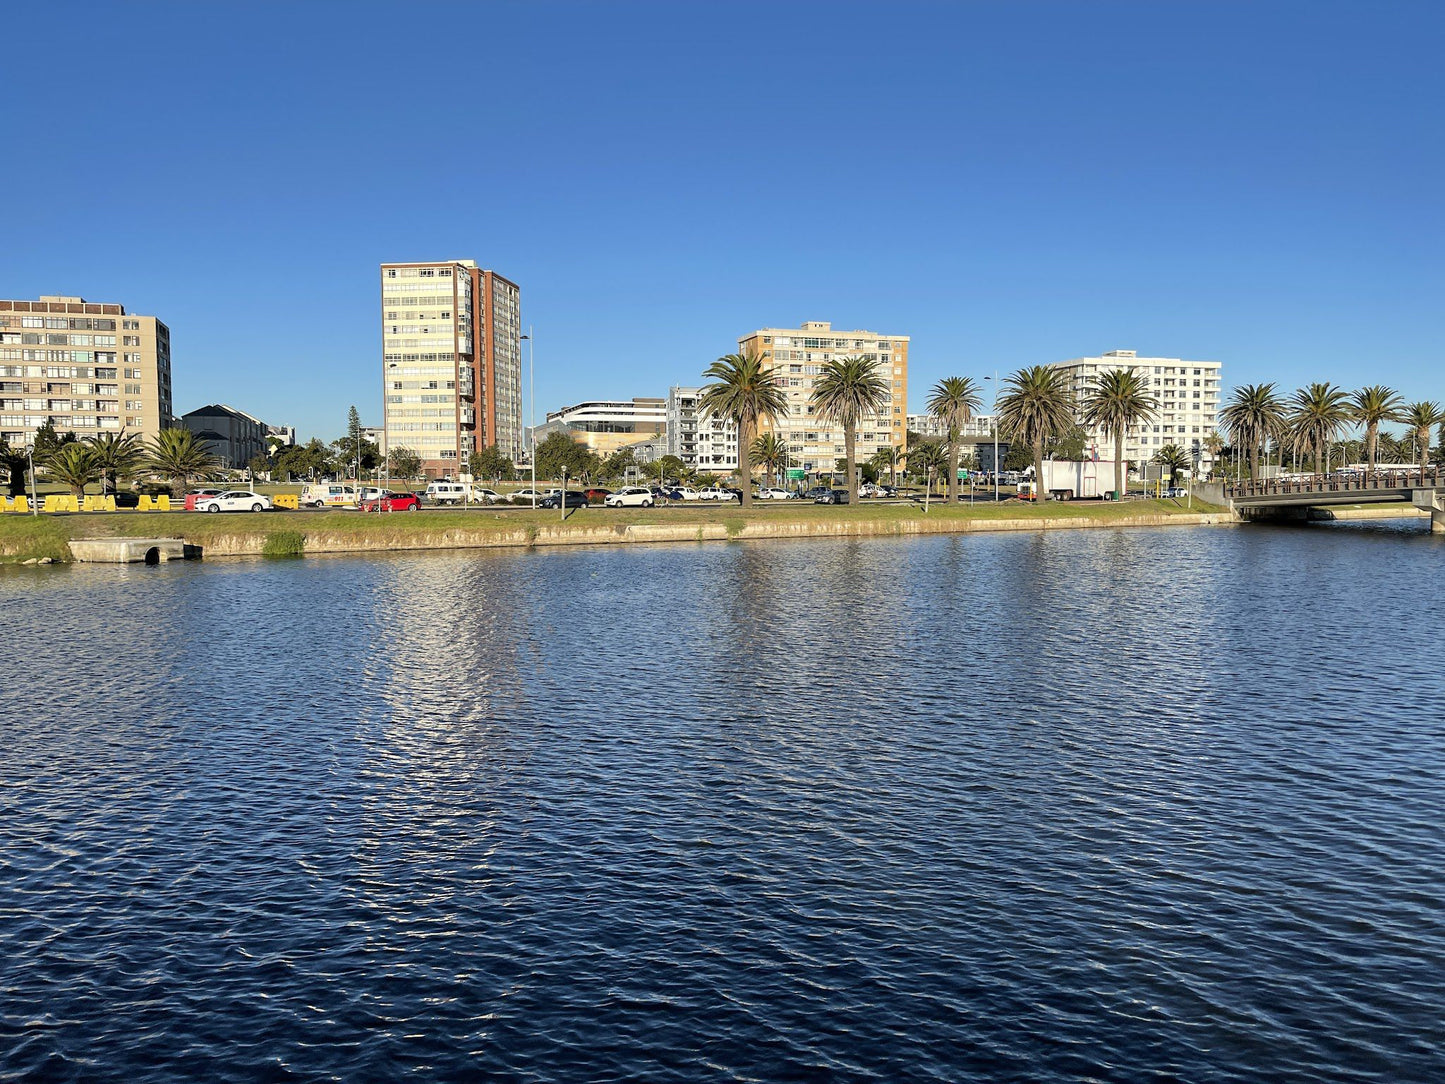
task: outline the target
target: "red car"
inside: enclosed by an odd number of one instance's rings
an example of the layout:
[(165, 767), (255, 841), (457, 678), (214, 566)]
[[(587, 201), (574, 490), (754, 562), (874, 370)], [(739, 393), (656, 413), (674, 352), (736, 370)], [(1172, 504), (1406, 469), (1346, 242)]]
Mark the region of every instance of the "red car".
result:
[(420, 502), (416, 494), (404, 492), (385, 492), (380, 497), (363, 501), (360, 507), (363, 512), (375, 512), (416, 511), (420, 506)]
[(590, 488), (583, 491), (589, 502), (604, 502), (606, 497), (613, 491), (603, 488)]

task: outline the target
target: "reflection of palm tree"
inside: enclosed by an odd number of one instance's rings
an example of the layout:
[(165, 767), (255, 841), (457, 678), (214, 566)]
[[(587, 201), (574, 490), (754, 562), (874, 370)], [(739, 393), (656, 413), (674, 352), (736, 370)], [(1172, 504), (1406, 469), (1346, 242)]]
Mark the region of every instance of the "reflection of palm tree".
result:
[(1001, 427), (1012, 440), (1031, 446), (1035, 469), (1034, 482), (1037, 496), (1043, 493), (1043, 448), (1049, 440), (1067, 431), (1074, 426), (1074, 404), (1062, 371), (1039, 365), (1018, 370), (1004, 381), (1005, 393), (998, 401), (998, 412)]
[(958, 490), (958, 453), (964, 427), (972, 418), (973, 412), (981, 408), (982, 402), (980, 391), (972, 379), (965, 377), (947, 377), (935, 384), (932, 395), (927, 404), (930, 413), (948, 423), (948, 451), (949, 455), (947, 489), (949, 501), (955, 500)]
[(1439, 404), (1433, 401), (1421, 401), (1408, 404), (1403, 409), (1399, 419), (1407, 425), (1415, 443), (1415, 453), (1421, 474), (1427, 470), (1430, 456), (1430, 441), (1434, 428), (1445, 420)]
[(1376, 469), (1380, 425), (1385, 422), (1396, 421), (1402, 404), (1400, 396), (1391, 389), (1381, 385), (1371, 385), (1358, 390), (1352, 395), (1351, 410), (1353, 420), (1364, 424), (1366, 428), (1365, 445), (1368, 468), (1371, 473)]
[(812, 402), (821, 417), (837, 422), (843, 427), (848, 488), (850, 503), (856, 505), (858, 501), (858, 487), (855, 458), (856, 429), (859, 418), (866, 414), (875, 414), (886, 404), (890, 386), (877, 372), (875, 362), (861, 356), (853, 356), (826, 362), (812, 392)]
[(71, 441), (60, 446), (46, 458), (46, 465), (52, 478), (68, 486), (74, 496), (79, 497), (84, 495), (85, 486), (100, 479), (101, 471), (92, 449), (85, 443)]
[(144, 458), (144, 450), (136, 434), (106, 433), (87, 438), (86, 442), (91, 448), (97, 467), (101, 473), (102, 491), (117, 489), (120, 476), (133, 470)]
[(751, 504), (751, 447), (759, 420), (764, 417), (772, 419), (788, 410), (786, 396), (771, 368), (765, 366), (763, 357), (755, 353), (723, 355), (703, 373), (713, 381), (702, 390), (697, 404), (703, 414), (729, 419), (737, 425), (742, 507)]
[(1284, 405), (1276, 393), (1276, 385), (1271, 384), (1243, 385), (1234, 389), (1230, 403), (1219, 416), (1235, 449), (1248, 448), (1251, 479), (1259, 479), (1259, 449), (1270, 440), (1282, 436), (1285, 425)]
[(1131, 369), (1119, 368), (1102, 373), (1083, 403), (1082, 421), (1087, 425), (1103, 430), (1114, 438), (1115, 456), (1116, 492), (1121, 499), (1125, 495), (1126, 477), (1124, 458), (1124, 443), (1128, 429), (1142, 424), (1154, 417), (1158, 405), (1143, 376)]
[(1324, 457), (1327, 448), (1351, 418), (1351, 411), (1347, 394), (1342, 389), (1327, 383), (1315, 382), (1297, 391), (1292, 401), (1291, 430), (1297, 448), (1304, 452), (1312, 451), (1315, 459), (1315, 472), (1322, 475), (1325, 471)]
[(782, 438), (775, 432), (770, 431), (754, 439), (752, 447), (752, 461), (763, 467), (774, 475), (775, 480), (781, 478), (781, 473), (788, 461), (789, 451), (786, 440)]
[(216, 461), (204, 445), (191, 430), (182, 428), (163, 429), (152, 439), (147, 456), (147, 465), (169, 479), (173, 496), (183, 496), (192, 478), (202, 475), (214, 468)]

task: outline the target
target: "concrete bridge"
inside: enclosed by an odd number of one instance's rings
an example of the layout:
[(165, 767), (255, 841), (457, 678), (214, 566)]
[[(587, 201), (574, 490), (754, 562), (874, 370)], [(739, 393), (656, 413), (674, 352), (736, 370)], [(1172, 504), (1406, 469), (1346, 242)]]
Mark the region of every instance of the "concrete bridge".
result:
[(1431, 532), (1445, 534), (1445, 468), (1436, 466), (1422, 472), (1419, 468), (1387, 468), (1369, 472), (1355, 472), (1313, 476), (1288, 480), (1274, 479), (1231, 483), (1225, 486), (1224, 494), (1231, 508), (1246, 519), (1306, 519), (1310, 508), (1347, 504), (1405, 502), (1431, 513)]

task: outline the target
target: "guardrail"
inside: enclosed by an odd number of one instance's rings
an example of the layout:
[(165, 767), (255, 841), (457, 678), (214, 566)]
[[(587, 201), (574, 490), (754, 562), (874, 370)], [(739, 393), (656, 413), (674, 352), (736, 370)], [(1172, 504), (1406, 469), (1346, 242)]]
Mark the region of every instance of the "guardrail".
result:
[(1414, 469), (1393, 469), (1370, 472), (1353, 472), (1346, 474), (1312, 475), (1305, 478), (1250, 480), (1230, 483), (1225, 486), (1225, 496), (1233, 499), (1381, 490), (1398, 490), (1440, 488), (1445, 487), (1445, 471), (1438, 466), (1422, 472), (1418, 467)]

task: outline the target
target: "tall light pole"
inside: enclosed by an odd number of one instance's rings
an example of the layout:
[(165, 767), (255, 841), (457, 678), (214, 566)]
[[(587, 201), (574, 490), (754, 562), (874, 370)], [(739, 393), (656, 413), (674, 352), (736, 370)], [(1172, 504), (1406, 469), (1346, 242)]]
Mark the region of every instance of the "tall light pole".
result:
[(33, 456), (34, 446), (33, 433), (32, 438), (26, 449), (29, 462), (30, 488), (30, 503), (32, 516), (38, 517), (38, 508), (37, 503), (35, 469)]
[(535, 414), (535, 379), (533, 326), (529, 324), (528, 333), (519, 337), (528, 342), (529, 364), (530, 423), (529, 428), (532, 506), (535, 511), (537, 505), (536, 488), (536, 467)]
[(999, 386), (999, 376), (997, 368), (991, 378), (985, 375), (984, 380), (993, 382), (993, 406), (992, 413), (994, 444), (993, 472), (995, 503), (998, 503), (1000, 497), (999, 482), (1000, 465), (999, 460), (999, 423), (998, 408)]

